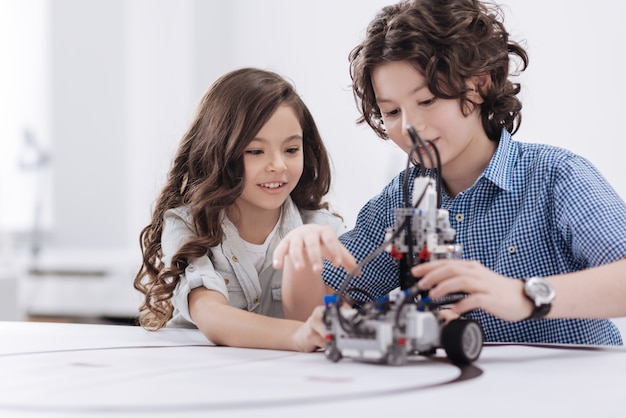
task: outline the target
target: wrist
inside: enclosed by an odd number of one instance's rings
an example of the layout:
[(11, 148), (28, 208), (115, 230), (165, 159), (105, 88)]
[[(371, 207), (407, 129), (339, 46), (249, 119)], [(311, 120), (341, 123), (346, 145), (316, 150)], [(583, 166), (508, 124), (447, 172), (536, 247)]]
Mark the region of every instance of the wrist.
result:
[(531, 303), (532, 307), (532, 310), (530, 314), (526, 319), (540, 319), (546, 316), (551, 309), (552, 303), (556, 295), (554, 289), (547, 279), (540, 277), (523, 278), (524, 284), (524, 294)]
[(529, 299), (525, 292), (524, 286), (525, 284), (524, 280), (520, 280), (521, 284), (519, 291), (519, 294), (521, 298), (521, 308), (519, 312), (519, 321), (525, 320), (529, 319), (532, 315), (534, 311), (535, 307), (534, 303)]

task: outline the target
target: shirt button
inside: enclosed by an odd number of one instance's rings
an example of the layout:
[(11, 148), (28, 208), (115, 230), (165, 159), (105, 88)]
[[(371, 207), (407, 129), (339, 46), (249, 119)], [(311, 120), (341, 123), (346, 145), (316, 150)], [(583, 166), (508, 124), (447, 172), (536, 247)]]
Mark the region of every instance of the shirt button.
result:
[(227, 286), (229, 283), (229, 279), (225, 278), (224, 281)]
[(457, 222), (463, 222), (464, 220), (464, 214), (462, 213), (458, 213), (455, 218)]
[(253, 300), (254, 303), (258, 303), (258, 297), (254, 297)]
[(189, 265), (187, 268), (187, 271), (192, 272), (194, 272), (196, 269), (197, 268), (193, 265)]
[(508, 247), (508, 251), (510, 254), (514, 254), (516, 251), (516, 247), (512, 245)]
[(238, 262), (238, 258), (234, 255), (233, 254), (232, 259), (234, 262)]

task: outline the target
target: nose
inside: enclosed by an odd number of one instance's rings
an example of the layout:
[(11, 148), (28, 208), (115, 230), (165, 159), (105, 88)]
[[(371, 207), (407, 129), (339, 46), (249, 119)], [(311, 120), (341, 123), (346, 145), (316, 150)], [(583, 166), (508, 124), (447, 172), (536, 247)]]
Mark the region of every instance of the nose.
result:
[(421, 136), (417, 131), (412, 125), (407, 125), (403, 128), (406, 133), (406, 134), (410, 139), (412, 146), (417, 144), (418, 145), (425, 146), (425, 142)]
[(402, 126), (404, 135), (408, 135), (407, 127), (412, 126), (418, 133), (423, 132), (427, 125), (424, 123), (424, 119), (417, 114), (419, 112), (413, 112), (412, 114), (408, 114), (405, 112), (402, 118)]
[(286, 170), (287, 166), (281, 152), (271, 153), (266, 169), (271, 172), (280, 172)]
[(423, 117), (420, 116), (416, 110), (410, 113), (405, 111), (403, 114), (403, 121), (402, 133), (405, 138), (412, 143), (411, 137), (408, 131), (409, 127), (412, 127), (420, 136), (425, 130), (426, 126)]

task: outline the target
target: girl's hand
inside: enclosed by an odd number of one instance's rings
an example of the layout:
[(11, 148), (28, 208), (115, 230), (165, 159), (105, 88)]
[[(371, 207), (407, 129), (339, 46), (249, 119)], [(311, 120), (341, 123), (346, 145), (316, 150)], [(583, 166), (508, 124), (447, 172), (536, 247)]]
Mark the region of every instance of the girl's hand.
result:
[(293, 336), (293, 340), (296, 351), (305, 352), (312, 352), (325, 347), (325, 327), (323, 323), (324, 306), (317, 306), (307, 320), (296, 331)]
[(415, 266), (410, 271), (416, 277), (421, 277), (418, 283), (419, 288), (426, 290), (430, 289), (429, 296), (433, 298), (439, 298), (451, 293), (468, 293), (467, 297), (450, 306), (452, 311), (461, 314), (479, 308), (484, 310), (507, 321), (516, 321), (526, 319), (531, 313), (533, 308), (532, 303), (524, 294), (523, 281), (499, 275), (476, 261), (454, 260), (435, 260)]
[(287, 255), (296, 271), (302, 270), (309, 265), (313, 272), (318, 273), (322, 271), (324, 257), (336, 266), (343, 266), (346, 270), (350, 270), (357, 266), (354, 258), (346, 248), (342, 245), (333, 229), (326, 225), (306, 224), (291, 231), (286, 235), (275, 249), (273, 259), (273, 265), (275, 269), (279, 269), (283, 267), (285, 258)]

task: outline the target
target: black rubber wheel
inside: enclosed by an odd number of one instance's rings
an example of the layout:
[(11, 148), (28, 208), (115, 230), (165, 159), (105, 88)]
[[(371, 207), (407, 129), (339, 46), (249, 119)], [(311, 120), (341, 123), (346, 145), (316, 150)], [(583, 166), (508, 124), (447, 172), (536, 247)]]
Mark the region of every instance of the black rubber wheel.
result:
[(476, 321), (465, 319), (455, 319), (443, 327), (441, 335), (441, 342), (450, 361), (459, 365), (465, 365), (470, 364), (478, 358), (481, 352), (483, 344), (483, 336), (482, 331), (479, 325)]

